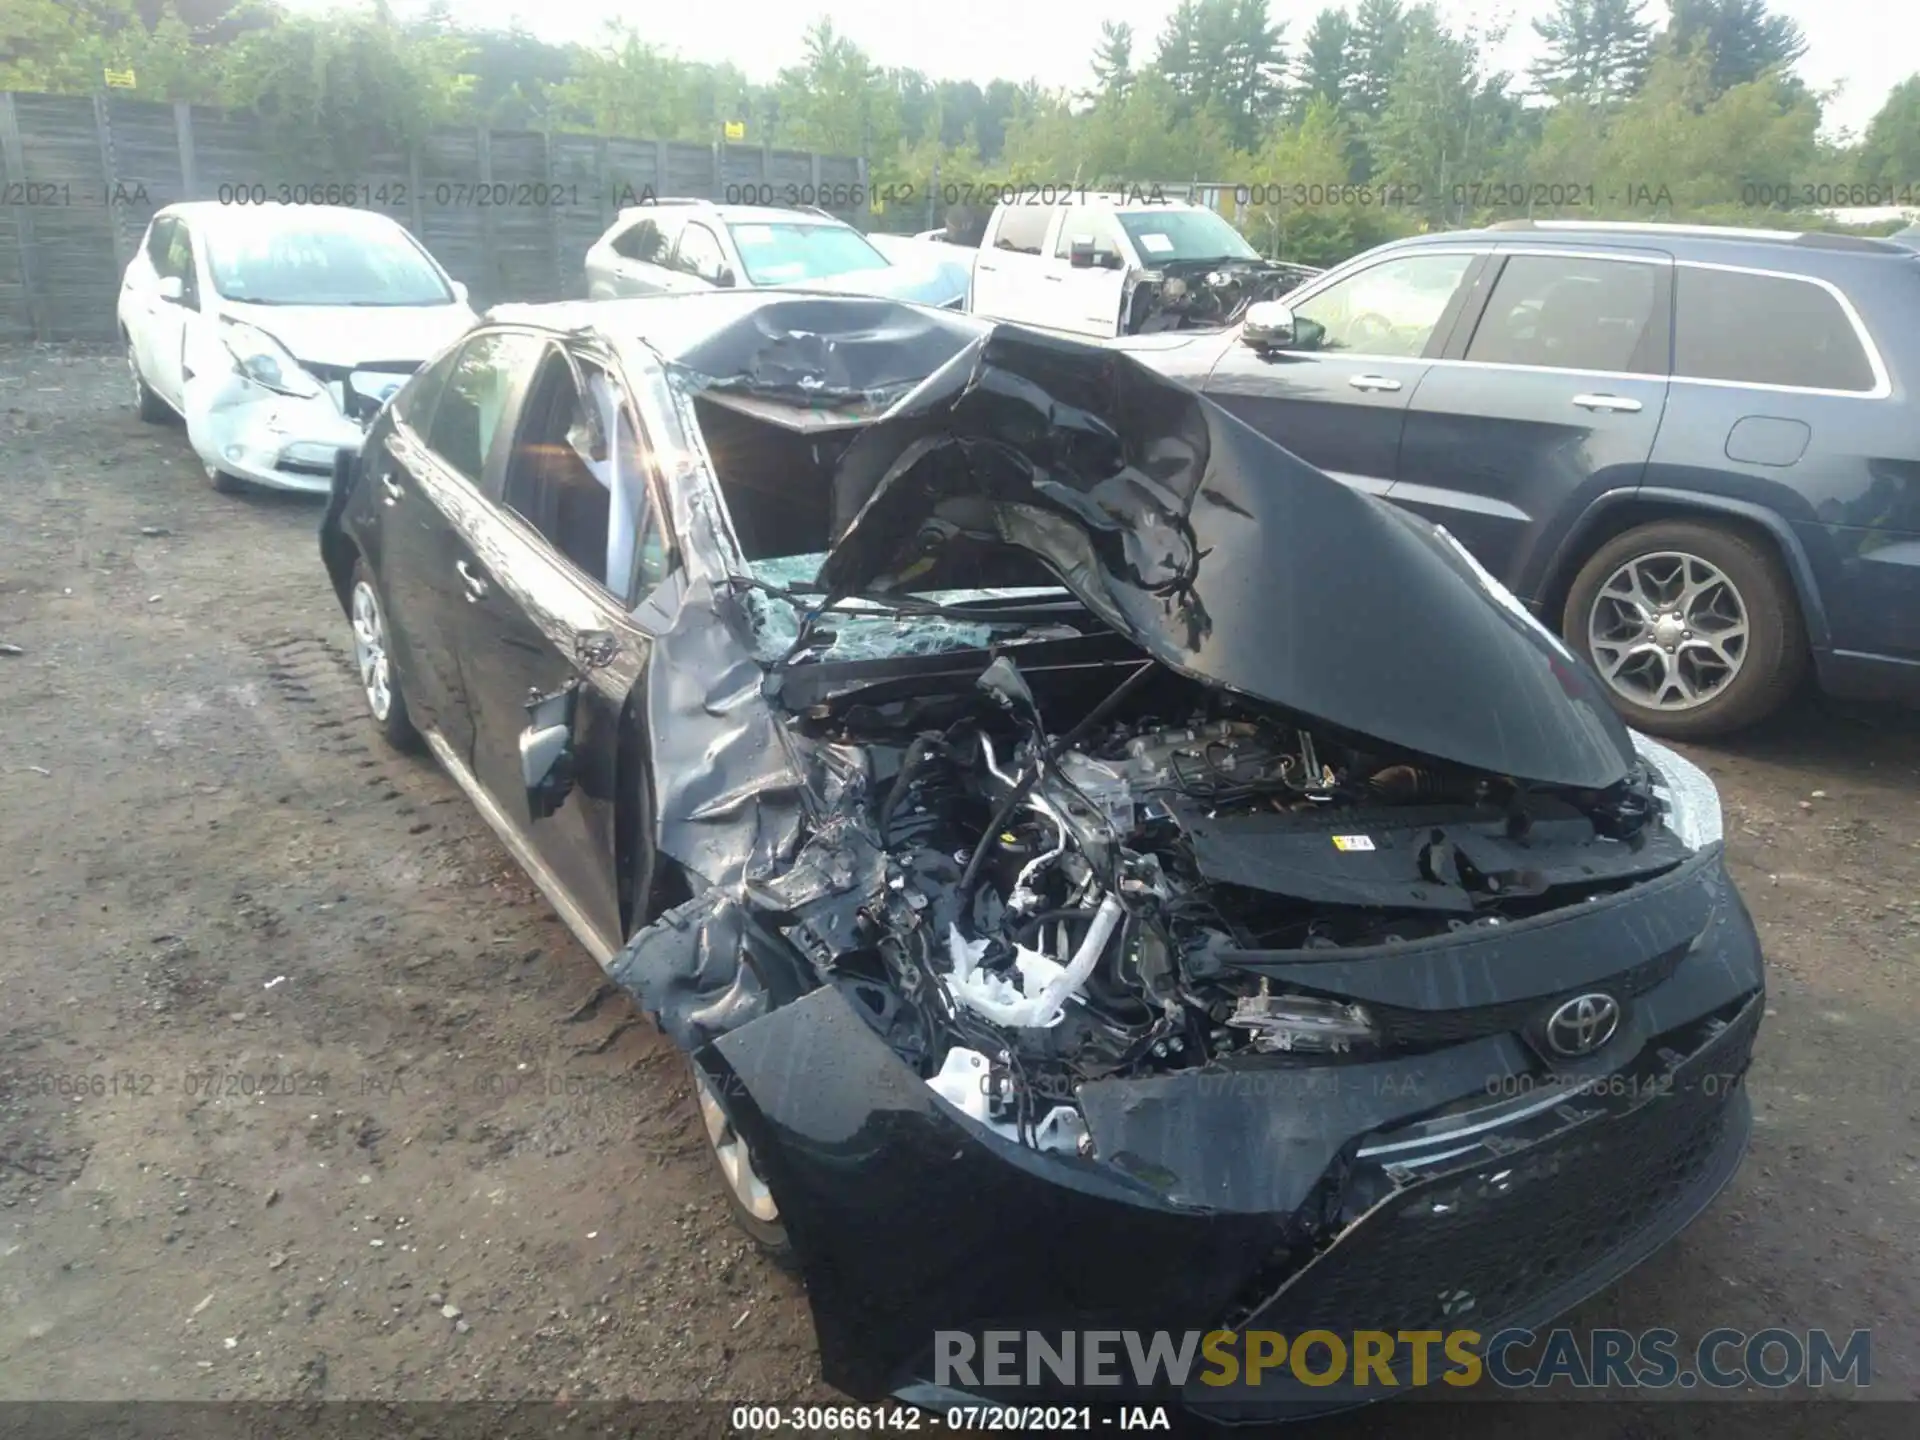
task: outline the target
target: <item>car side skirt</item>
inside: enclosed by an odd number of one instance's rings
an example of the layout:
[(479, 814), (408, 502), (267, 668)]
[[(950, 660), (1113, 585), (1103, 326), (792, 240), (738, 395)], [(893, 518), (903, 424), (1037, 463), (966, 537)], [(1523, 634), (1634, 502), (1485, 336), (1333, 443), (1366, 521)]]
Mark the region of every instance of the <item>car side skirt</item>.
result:
[(615, 953), (595, 934), (585, 915), (540, 856), (513, 827), (508, 818), (444, 738), (432, 730), (423, 737), (438, 762), (458, 784), (577, 939), (603, 969), (609, 966)]

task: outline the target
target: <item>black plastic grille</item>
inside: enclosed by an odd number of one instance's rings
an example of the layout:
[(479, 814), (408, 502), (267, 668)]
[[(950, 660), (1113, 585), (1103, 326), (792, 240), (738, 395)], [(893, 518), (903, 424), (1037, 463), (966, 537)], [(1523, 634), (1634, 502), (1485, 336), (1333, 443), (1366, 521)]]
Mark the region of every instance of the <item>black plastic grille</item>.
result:
[[(1292, 1333), (1312, 1328), (1451, 1329), (1464, 1326), (1484, 1332), (1533, 1308), (1559, 1288), (1661, 1226), (1723, 1155), (1737, 1090), (1731, 1079), (1743, 1070), (1759, 1014), (1756, 1004), (1748, 1017), (1727, 1028), (1688, 1067), (1692, 1080), (1624, 1115), (1591, 1121), (1505, 1157), (1418, 1185), (1387, 1201), (1245, 1323)], [(1711, 1084), (1700, 1084), (1701, 1073), (1716, 1070)]]
[(1646, 993), (1673, 976), (1688, 949), (1680, 945), (1637, 966), (1599, 982), (1556, 993), (1496, 1005), (1456, 1010), (1420, 1010), (1369, 1004), (1367, 1008), (1386, 1046), (1393, 1048), (1428, 1048), (1457, 1043), (1489, 1035), (1521, 1032), (1533, 1020), (1562, 1001), (1587, 991), (1603, 990), (1625, 1001)]

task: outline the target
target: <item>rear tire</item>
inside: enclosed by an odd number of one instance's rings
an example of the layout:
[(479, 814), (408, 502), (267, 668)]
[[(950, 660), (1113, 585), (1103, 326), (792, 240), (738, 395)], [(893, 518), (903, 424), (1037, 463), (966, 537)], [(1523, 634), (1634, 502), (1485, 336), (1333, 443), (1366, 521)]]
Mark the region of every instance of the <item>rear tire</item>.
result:
[(392, 667), (387, 624), (379, 594), (364, 559), (356, 559), (349, 587), (349, 612), (353, 635), (355, 665), (374, 725), (389, 746), (403, 752), (414, 752), (421, 748), (421, 737), (412, 723)]
[(1630, 725), (1649, 734), (1685, 740), (1722, 736), (1747, 727), (1773, 713), (1791, 696), (1807, 672), (1810, 657), (1796, 594), (1783, 562), (1770, 546), (1742, 528), (1713, 521), (1664, 520), (1638, 526), (1613, 538), (1592, 554), (1573, 580), (1562, 616), (1562, 635), (1599, 671), (1613, 705)]

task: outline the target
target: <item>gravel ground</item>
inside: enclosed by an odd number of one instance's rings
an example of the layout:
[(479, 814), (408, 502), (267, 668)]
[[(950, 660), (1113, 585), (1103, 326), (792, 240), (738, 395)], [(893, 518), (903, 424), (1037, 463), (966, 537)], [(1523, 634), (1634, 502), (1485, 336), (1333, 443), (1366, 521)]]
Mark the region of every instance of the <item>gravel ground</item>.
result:
[[(615, 995), (450, 782), (429, 764), (384, 754), (363, 721), (341, 617), (317, 559), (313, 500), (213, 494), (176, 427), (138, 424), (118, 358), (73, 349), (0, 350), (0, 641), (21, 648), (0, 663), (0, 1399), (618, 1397), (825, 1402), (802, 1291), (754, 1255), (729, 1223), (676, 1052)], [(1912, 1075), (1920, 930), (1920, 728), (1903, 712), (1844, 709), (1810, 699), (1763, 731), (1719, 747), (1688, 747), (1724, 788), (1731, 867), (1757, 917), (1771, 961), (1772, 1000), (1752, 1081), (1759, 1123), (1752, 1158), (1719, 1203), (1654, 1262), (1582, 1309), (1578, 1325), (1874, 1329), (1874, 1395), (1920, 1395), (1920, 1101)], [(1689, 1431), (1724, 1428), (1690, 1405)]]

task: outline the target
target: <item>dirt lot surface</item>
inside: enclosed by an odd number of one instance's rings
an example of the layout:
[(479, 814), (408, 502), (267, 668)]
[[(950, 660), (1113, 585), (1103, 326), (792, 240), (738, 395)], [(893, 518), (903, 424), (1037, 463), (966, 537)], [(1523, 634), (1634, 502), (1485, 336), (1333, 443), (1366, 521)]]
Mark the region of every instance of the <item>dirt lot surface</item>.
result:
[[(0, 1371), (0, 1398), (432, 1398), (538, 1396), (825, 1400), (801, 1289), (759, 1260), (730, 1225), (676, 1052), (618, 999), (447, 778), (376, 746), (350, 672), (346, 627), (316, 557), (316, 501), (213, 493), (177, 429), (138, 423), (118, 358), (74, 350), (0, 352), (0, 637), (25, 653), (0, 656)], [(1752, 1084), (1759, 1122), (1753, 1154), (1727, 1195), (1655, 1261), (1581, 1310), (1579, 1325), (1874, 1329), (1874, 1394), (1920, 1395), (1920, 986), (1920, 734), (1911, 714), (1808, 703), (1758, 735), (1690, 751), (1724, 787), (1731, 864), (1769, 948), (1772, 997)]]

